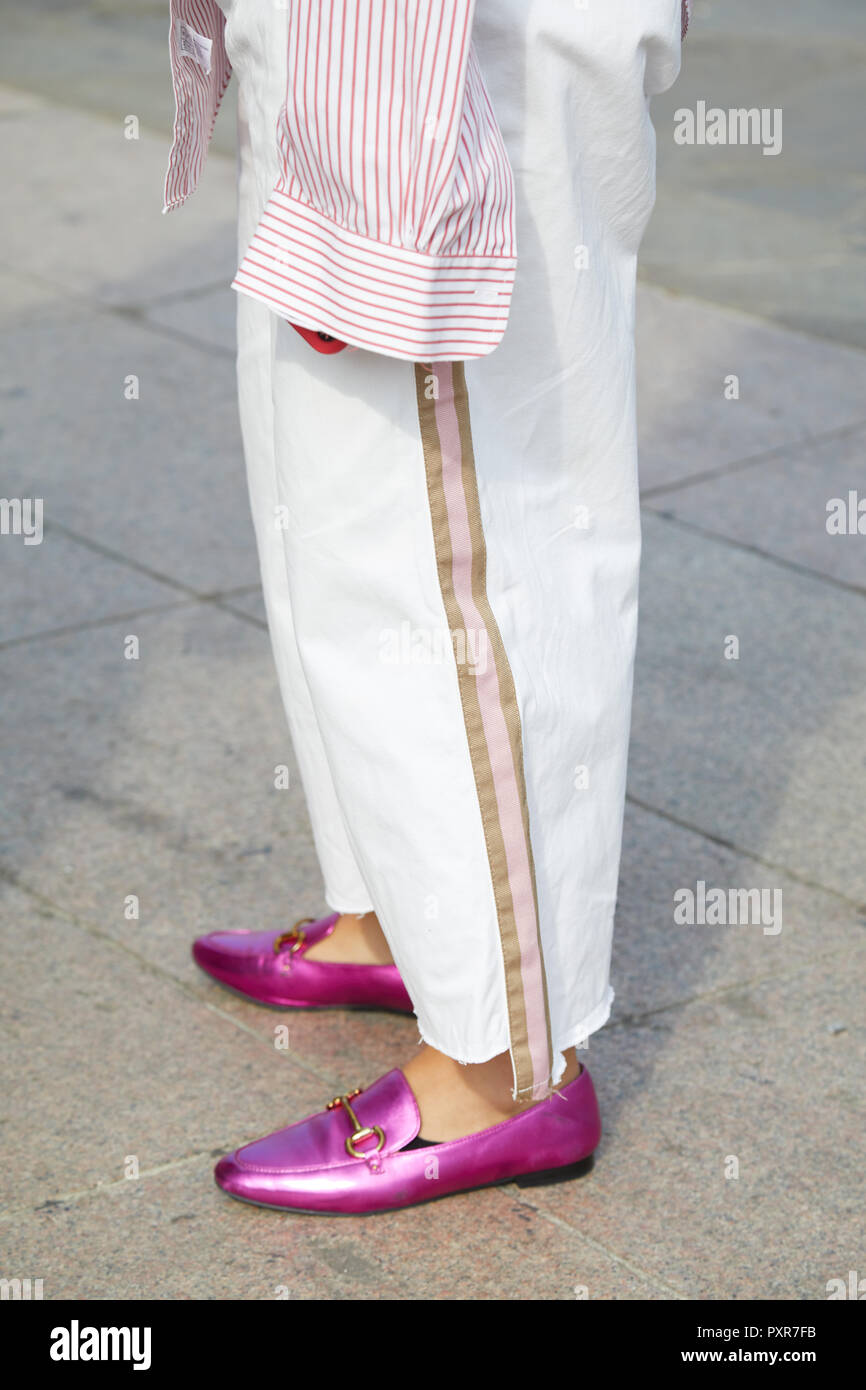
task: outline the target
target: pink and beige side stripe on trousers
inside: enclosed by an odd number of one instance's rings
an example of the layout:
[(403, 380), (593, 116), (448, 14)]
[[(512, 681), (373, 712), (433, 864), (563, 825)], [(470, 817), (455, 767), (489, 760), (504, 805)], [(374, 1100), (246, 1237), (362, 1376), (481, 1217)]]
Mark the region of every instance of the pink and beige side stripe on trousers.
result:
[[(330, 908), (377, 912), (416, 1009), (421, 1038), (465, 1064), (511, 1053), (515, 1094), (541, 1098), (562, 1075), (565, 1049), (582, 1043), (609, 1018), (611, 945), (622, 832), (640, 558), (634, 387), (635, 256), (655, 198), (655, 138), (648, 101), (677, 78), (686, 13), (680, 0), (406, 0), (401, 6), (365, 0), (171, 0), (171, 56), (177, 111), (164, 208), (178, 207), (197, 185), (219, 103), (233, 72), (239, 87), (237, 369), (241, 429), (273, 651)], [(354, 350), (320, 356), (294, 331), (288, 320), (343, 338)]]

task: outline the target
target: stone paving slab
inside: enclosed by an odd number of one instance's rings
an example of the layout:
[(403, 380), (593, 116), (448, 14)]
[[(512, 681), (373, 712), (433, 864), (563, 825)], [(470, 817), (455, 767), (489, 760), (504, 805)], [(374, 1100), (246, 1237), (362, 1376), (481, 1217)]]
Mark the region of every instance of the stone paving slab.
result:
[[(866, 353), (808, 338), (743, 314), (642, 285), (638, 292), (637, 345), (641, 488), (652, 497), (653, 490), (834, 431), (866, 421)], [(737, 496), (743, 485), (743, 472), (730, 470), (731, 494)], [(726, 379), (736, 375), (740, 399), (726, 399)]]
[[(866, 186), (861, 147), (854, 134), (862, 126), (862, 95), (866, 61), (866, 13), (857, 0), (753, 4), (753, 0), (697, 0), (679, 79), (672, 89), (653, 101), (652, 113), (657, 132), (659, 199), (641, 250), (643, 272), (651, 281), (745, 309), (810, 332), (866, 348), (866, 287), (861, 217)], [(675, 112), (684, 108), (695, 111), (699, 100), (709, 107), (782, 109), (782, 153), (768, 157), (753, 145), (680, 145), (673, 138)]]
[(324, 1069), (317, 1076), (291, 1062), (287, 1053), (262, 1043), (107, 939), (98, 939), (33, 906), (23, 895), (6, 887), (3, 892), (3, 956), (12, 963), (2, 982), (3, 1149), (16, 1160), (5, 1168), (1, 1212), (21, 1206), (37, 1206), (123, 1179), (127, 1157), (136, 1157), (141, 1173), (192, 1155), (210, 1156), (317, 1110), (330, 1079)]
[[(601, 1094), (607, 1134), (590, 1177), (549, 1189), (487, 1191), (376, 1219), (332, 1222), (282, 1216), (233, 1205), (210, 1186), (211, 1156), (179, 1162), (173, 1170), (117, 1185), (82, 1197), (47, 1185), (28, 1197), (42, 1209), (15, 1224), (14, 1252), (21, 1267), (46, 1280), (46, 1297), (180, 1297), (268, 1298), (285, 1288), (290, 1298), (574, 1298), (582, 1285), (590, 1298), (713, 1297), (821, 1298), (827, 1281), (857, 1267), (854, 1247), (862, 1159), (858, 1088), (866, 1038), (852, 981), (816, 966), (791, 980), (761, 984), (657, 1016), (641, 1027), (612, 1028), (599, 1035), (588, 1059)], [(272, 1092), (284, 1073), (270, 1070), (257, 1043), (253, 1070), (240, 1056), (245, 1037), (219, 1046), (189, 1010), (206, 1071), (199, 1080), (232, 1097), (232, 1115), (247, 1108), (236, 1090), (252, 1086), (251, 1109), (261, 1110), (263, 1088)], [(189, 1118), (189, 1091), (176, 1092), (172, 1071), (192, 1049), (167, 1035), (158, 1076), (170, 1080), (156, 1101), (163, 1136)], [(75, 1010), (94, 973), (78, 934), (67, 958), (61, 933), (54, 967), (63, 977), (64, 1024), (75, 1028)], [(142, 1046), (135, 1015), (156, 1002), (145, 988), (129, 1012), (130, 989), (115, 977), (100, 999), (124, 1010), (126, 1045)], [(42, 971), (40, 931), (57, 929), (49, 922), (28, 936), (37, 970)], [(98, 1126), (80, 1105), (73, 1119), (104, 1136), (103, 1105)], [(50, 1088), (64, 1083), (49, 1044)], [(465, 1251), (484, 1247), (484, 1265), (465, 1260)], [(736, 1180), (723, 1177), (731, 1156), (741, 1165)], [(127, 1101), (134, 1115), (140, 1080), (134, 1079)], [(852, 969), (864, 966), (863, 946), (851, 953)], [(78, 1252), (74, 1265), (62, 1253), (70, 1242)], [(33, 1032), (22, 1040), (33, 1065)], [(209, 1143), (196, 1116), (191, 1133)], [(76, 1123), (66, 1120), (63, 1133), (76, 1137)], [(34, 1031), (43, 1023), (34, 1008)]]
[(862, 1081), (866, 1044), (859, 979), (866, 963), (866, 942), (852, 944), (844, 970), (816, 955), (812, 967), (787, 980), (769, 980), (649, 1018), (640, 1026), (609, 1028), (591, 1040), (586, 1059), (599, 1092), (605, 1133), (591, 1180), (532, 1191), (532, 1205), (553, 1214), (693, 1298), (825, 1300), (827, 1281), (862, 1267), (861, 1219), (864, 1152)]
[[(405, 1060), (419, 1041), (413, 1019), (339, 1011), (274, 1013), (226, 992), (199, 972), (189, 956), (193, 938), (207, 931), (240, 927), (283, 931), (300, 917), (326, 912), (307, 816), (287, 732), (267, 635), (260, 628), (209, 605), (189, 605), (168, 613), (10, 649), (0, 655), (0, 669), (9, 673), (9, 699), (4, 709), (16, 751), (0, 816), (0, 864), (46, 901), (133, 949), (142, 958), (273, 1045), (276, 1027), (286, 1027), (291, 1049), (318, 1059), (347, 1085), (358, 1084)], [(127, 663), (121, 655), (130, 626), (141, 643), (141, 660)], [(285, 793), (274, 788), (274, 767), (290, 767), (290, 787)], [(138, 899), (136, 920), (124, 916), (130, 894)]]
[[(768, 978), (778, 978), (797, 973), (816, 959), (835, 962), (843, 972), (849, 947), (866, 936), (866, 913), (830, 894), (800, 883), (784, 873), (728, 849), (651, 811), (627, 804), (612, 960), (612, 983), (616, 993), (613, 1019), (631, 1019), (713, 991)], [(725, 922), (717, 924), (709, 911), (700, 912), (700, 900), (718, 889), (725, 899)], [(731, 891), (757, 890), (764, 894), (745, 909)], [(685, 889), (694, 896), (695, 910), (688, 921), (679, 909)]]
[[(58, 533), (44, 533), (40, 544), (35, 543), (37, 533), (31, 532), (35, 542), (29, 545), (23, 535), (0, 538), (3, 578), (0, 588), (0, 644), (22, 638), (31, 639), (72, 626), (176, 603), (178, 590), (131, 569), (121, 561), (110, 560)], [(50, 547), (51, 555), (47, 558), (41, 547)]]
[(650, 499), (645, 505), (713, 533), (850, 585), (866, 594), (866, 426), (827, 441), (790, 447), (754, 466), (683, 487)]
[[(165, 337), (117, 314), (99, 314), (68, 300), (50, 306), (42, 298), (34, 315), (5, 317), (0, 351), (0, 382), (7, 396), (3, 402), (4, 496), (43, 497), (45, 521), (67, 528), (158, 577), (197, 592), (223, 591), (259, 583), (235, 395), (233, 357), (207, 355), (199, 347)], [(34, 563), (50, 565), (52, 552), (47, 537)], [(138, 399), (127, 399), (128, 390), (138, 390)], [(33, 628), (45, 624), (34, 615)]]
[(207, 349), (218, 349), (234, 358), (236, 347), (236, 327), (237, 293), (229, 287), (230, 275), (225, 284), (185, 297), (173, 297), (150, 308), (145, 315), (145, 321), (156, 326), (162, 326), (183, 334), (186, 339), (195, 340)]
[(231, 612), (240, 614), (247, 618), (253, 619), (261, 624), (266, 624), (267, 620), (262, 590), (258, 588), (243, 595), (234, 596), (230, 599), (224, 601), (220, 606)]
[[(213, 1153), (196, 1160), (229, 1124), (233, 1142), (297, 1117), (316, 1083), (217, 1016), (206, 1016), (111, 948), (42, 918), (22, 934), (16, 951), (17, 999), (4, 1039), (4, 1057), (47, 1111), (47, 1125), (29, 1104), (27, 1133), (12, 1142), (36, 1147), (28, 1188), (16, 1196), (41, 1210), (15, 1224), (14, 1252), (20, 1267), (45, 1280), (51, 1297), (208, 1297), (275, 1297), (278, 1285), (292, 1297), (571, 1298), (582, 1285), (590, 1298), (713, 1297), (817, 1298), (828, 1280), (856, 1266), (854, 1236), (862, 1162), (858, 1088), (866, 1041), (854, 981), (819, 964), (786, 981), (767, 981), (597, 1035), (587, 1056), (601, 1094), (607, 1133), (591, 1176), (557, 1188), (482, 1192), (370, 1221), (314, 1221), (236, 1207), (210, 1187)], [(121, 1184), (111, 1165), (137, 1152), (145, 1178)], [(76, 1037), (85, 1028), (88, 1054), (57, 1055), (56, 1035)], [(177, 1145), (174, 1171), (150, 1173), (172, 1141)], [(55, 1030), (45, 1030), (44, 999), (46, 972)], [(740, 1162), (739, 1178), (725, 1180), (723, 1166), (733, 1156)], [(863, 943), (850, 954), (851, 974), (864, 967)], [(81, 1087), (81, 1067), (97, 1071), (97, 1085)], [(483, 1267), (465, 1259), (465, 1251), (484, 1247)], [(15, 899), (10, 906), (20, 926), (28, 907)], [(78, 1252), (73, 1264), (62, 1253), (70, 1241)], [(139, 1063), (142, 1051), (152, 1060), (147, 1075)], [(68, 1159), (83, 1153), (80, 1173)]]
[[(746, 198), (696, 190), (681, 193), (673, 186), (656, 205), (651, 228), (641, 251), (641, 276), (652, 283), (767, 318), (782, 326), (858, 348), (866, 348), (866, 297), (861, 287), (863, 276), (862, 253), (857, 228), (866, 181), (861, 173), (852, 177), (844, 207), (834, 207), (840, 188), (838, 171), (819, 168), (816, 172), (797, 169), (788, 178), (794, 194), (783, 188), (777, 193), (777, 202), (795, 202), (803, 193), (803, 181), (813, 205), (810, 213), (795, 217), (788, 206), (776, 206), (753, 195)], [(725, 189), (725, 165), (712, 161), (710, 178), (716, 188)], [(864, 80), (859, 75), (844, 99), (852, 108)], [(722, 98), (725, 109), (737, 102)], [(796, 294), (791, 293), (792, 280), (798, 283)], [(706, 100), (706, 93), (699, 91), (697, 99)]]
[[(723, 541), (712, 541), (674, 522), (645, 513), (641, 611), (629, 785), (634, 797), (789, 872), (844, 895), (854, 904), (866, 903), (866, 869), (863, 857), (864, 768), (861, 745), (866, 657), (863, 647), (863, 598), (797, 573)], [(739, 660), (724, 659), (727, 637), (739, 640)]]
[(46, 100), (35, 93), (0, 83), (0, 118), (18, 117), (24, 115), (28, 115), (43, 108), (47, 104)]
[(10, 115), (6, 137), (0, 144), (0, 179), (4, 188), (15, 188), (15, 216), (4, 220), (0, 260), (6, 267), (106, 305), (140, 305), (208, 286), (229, 282), (235, 271), (236, 166), (234, 160), (218, 156), (208, 162), (195, 194), (181, 208), (163, 216), (163, 189), (170, 142), (142, 129), (138, 139), (125, 139), (122, 119), (109, 120), (63, 106), (46, 106)]
[[(646, 1277), (633, 1262), (614, 1259), (576, 1230), (531, 1209), (511, 1186), (457, 1196), (422, 1207), (367, 1218), (327, 1218), (279, 1213), (231, 1201), (212, 1184), (210, 1160), (201, 1160), (136, 1182), (128, 1181), (88, 1199), (58, 1205), (15, 1220), (14, 1267), (34, 1271), (30, 1278), (43, 1278), (45, 1299), (163, 1299), (415, 1301), (657, 1299), (672, 1297), (670, 1289)], [(0, 1252), (9, 1240), (9, 1231), (0, 1220)]]
[[(149, 899), (167, 865), (201, 882), (207, 914), (223, 889), (241, 888), (226, 914), (244, 913), (230, 924), (243, 926), (252, 901), (265, 913), (275, 909), (262, 900), (262, 867), (279, 858), (280, 896), (304, 882), (306, 896), (297, 915), (310, 906), (311, 845), (301, 789), (295, 776), (286, 792), (274, 788), (274, 767), (293, 764), (266, 634), (254, 625), (203, 604), (140, 618), (134, 634), (116, 624), (10, 650), (0, 660), (11, 675), (6, 727), (16, 729), (16, 754), (7, 771), (7, 806), (17, 808), (6, 827), (4, 858), (26, 879), (32, 867), (43, 892), (58, 891), (70, 864), (76, 891), (62, 898), (102, 921), (122, 921), (122, 899), (128, 891), (140, 894), (142, 923), (165, 904)], [(132, 634), (140, 641), (138, 661), (124, 660), (124, 639)]]
[[(144, 126), (159, 133), (164, 142), (170, 141), (174, 111), (168, 52), (169, 0), (40, 0), (40, 4), (23, 7), (15, 0), (0, 0), (0, 22), (4, 42), (0, 54), (0, 81), (97, 115), (118, 119), (134, 112)], [(236, 82), (229, 84), (212, 138), (212, 150), (232, 154), (235, 144)]]

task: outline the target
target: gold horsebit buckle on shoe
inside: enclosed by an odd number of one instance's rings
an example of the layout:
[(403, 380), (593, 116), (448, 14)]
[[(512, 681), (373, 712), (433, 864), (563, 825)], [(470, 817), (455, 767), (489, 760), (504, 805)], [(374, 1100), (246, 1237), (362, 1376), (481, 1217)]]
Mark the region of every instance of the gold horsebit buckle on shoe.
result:
[(303, 918), (296, 922), (291, 930), (280, 935), (273, 942), (274, 953), (278, 954), (291, 942), (289, 954), (290, 959), (302, 947), (306, 939), (306, 934), (303, 928), (304, 924), (314, 923), (315, 918)]
[[(357, 1088), (346, 1095), (338, 1096), (326, 1105), (326, 1110), (333, 1110), (340, 1107), (344, 1109), (355, 1129), (345, 1142), (345, 1146), (350, 1156), (360, 1159), (365, 1159), (381, 1150), (385, 1141), (384, 1131), (377, 1125), (369, 1126), (360, 1126), (358, 1119), (353, 1110), (350, 1101), (361, 1093), (362, 1088)], [(377, 1143), (375, 1148), (357, 1152), (355, 1147), (356, 1143), (373, 1136), (377, 1137)]]

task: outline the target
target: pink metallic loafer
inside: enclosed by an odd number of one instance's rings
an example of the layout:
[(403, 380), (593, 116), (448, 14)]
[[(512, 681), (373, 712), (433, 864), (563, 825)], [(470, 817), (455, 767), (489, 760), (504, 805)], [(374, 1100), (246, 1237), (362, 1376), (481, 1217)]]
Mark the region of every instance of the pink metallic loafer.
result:
[(385, 1074), (369, 1088), (335, 1098), (324, 1111), (245, 1146), (221, 1159), (214, 1170), (217, 1184), (231, 1196), (259, 1205), (312, 1214), (363, 1214), (403, 1208), (465, 1190), (515, 1181), (522, 1187), (577, 1177), (588, 1170), (602, 1130), (593, 1083), (585, 1067), (577, 1078), (555, 1094), (518, 1115), (478, 1133), (454, 1141), (411, 1147), (420, 1130), (420, 1113), (410, 1085), (399, 1068)]
[(191, 952), (198, 965), (221, 984), (253, 1000), (276, 1007), (323, 1007), (376, 1008), (412, 1013), (414, 1008), (395, 965), (367, 965), (338, 963), (306, 959), (306, 949), (332, 933), (339, 914), (320, 919), (301, 919), (288, 933), (258, 932), (243, 929), (210, 933), (195, 940)]

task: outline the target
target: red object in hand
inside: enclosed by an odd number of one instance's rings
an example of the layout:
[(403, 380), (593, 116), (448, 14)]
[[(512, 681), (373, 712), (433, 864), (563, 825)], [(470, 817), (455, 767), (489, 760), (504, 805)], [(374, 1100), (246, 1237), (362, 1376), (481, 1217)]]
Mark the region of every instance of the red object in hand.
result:
[(322, 353), (329, 354), (339, 352), (347, 347), (346, 343), (323, 332), (294, 324), (290, 325), (316, 350)]

